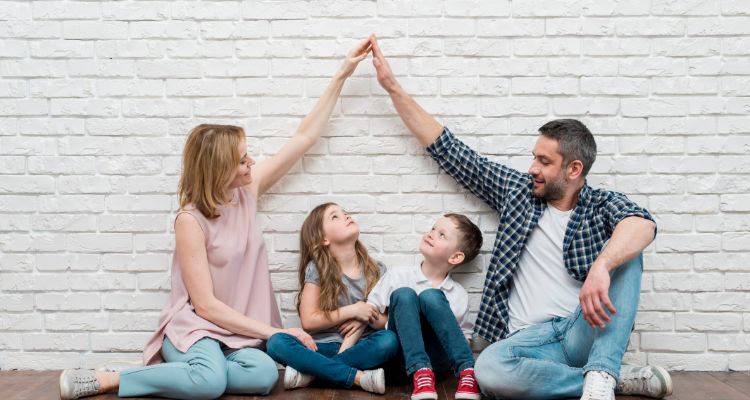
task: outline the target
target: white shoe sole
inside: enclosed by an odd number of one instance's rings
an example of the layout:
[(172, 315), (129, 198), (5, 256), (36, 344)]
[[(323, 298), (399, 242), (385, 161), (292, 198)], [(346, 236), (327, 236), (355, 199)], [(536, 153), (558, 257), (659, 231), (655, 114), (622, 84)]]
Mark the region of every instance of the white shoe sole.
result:
[(482, 396), (480, 395), (482, 394), (462, 393), (456, 393), (454, 398), (458, 400), (480, 400)]
[(653, 368), (659, 372), (665, 379), (666, 393), (661, 397), (666, 397), (672, 395), (673, 391), (673, 383), (671, 377), (671, 376), (668, 371), (664, 368), (659, 366), (652, 366), (652, 368)]
[(416, 395), (411, 395), (411, 400), (425, 400), (429, 399), (434, 400), (438, 399), (438, 396), (436, 392), (431, 392), (433, 393), (424, 393)]

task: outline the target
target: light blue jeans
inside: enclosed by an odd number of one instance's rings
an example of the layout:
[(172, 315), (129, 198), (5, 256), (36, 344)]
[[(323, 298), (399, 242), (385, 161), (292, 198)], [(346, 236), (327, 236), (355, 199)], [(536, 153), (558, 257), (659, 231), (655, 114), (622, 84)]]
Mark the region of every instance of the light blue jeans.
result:
[(181, 399), (216, 399), (225, 393), (242, 394), (257, 394), (264, 395), (270, 393), (279, 377), (275, 362), (263, 351), (253, 348), (244, 348), (225, 356), (222, 350), (220, 342), (209, 338), (204, 338), (195, 343), (184, 354), (176, 349), (166, 336), (160, 353), (166, 362), (150, 366), (126, 370), (120, 373), (120, 385), (118, 395), (122, 397), (156, 396)]
[(617, 378), (636, 315), (639, 299), (642, 270), (642, 256), (640, 255), (612, 271), (609, 296), (617, 311), (604, 329), (591, 327), (582, 317), (580, 305), (572, 315), (566, 318), (557, 317), (550, 321), (531, 326), (489, 346), (480, 354), (475, 364), (475, 374), (481, 390), (488, 398), (519, 399), (542, 399), (576, 397), (582, 396), (584, 374), (591, 370), (604, 371)]

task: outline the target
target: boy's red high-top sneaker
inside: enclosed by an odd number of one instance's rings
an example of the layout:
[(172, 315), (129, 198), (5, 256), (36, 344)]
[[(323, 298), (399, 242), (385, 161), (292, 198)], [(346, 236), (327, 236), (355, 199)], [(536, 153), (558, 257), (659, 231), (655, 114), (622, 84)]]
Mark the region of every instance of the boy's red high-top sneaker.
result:
[(411, 396), (411, 400), (437, 399), (438, 398), (435, 387), (435, 379), (433, 371), (428, 368), (422, 368), (414, 373), (413, 378), (413, 382), (414, 388)]
[(460, 374), (457, 390), (455, 394), (455, 399), (462, 399), (477, 400), (481, 399), (481, 393), (475, 377), (473, 368), (466, 368)]

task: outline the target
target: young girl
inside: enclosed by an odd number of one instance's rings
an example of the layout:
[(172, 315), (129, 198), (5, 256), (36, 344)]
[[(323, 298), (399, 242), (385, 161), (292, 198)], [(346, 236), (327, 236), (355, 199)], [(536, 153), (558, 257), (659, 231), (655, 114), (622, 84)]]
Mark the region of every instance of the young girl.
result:
[(200, 125), (192, 130), (186, 142), (183, 157), (183, 169), (179, 187), (180, 208), (175, 221), (176, 246), (173, 258), (170, 297), (162, 312), (158, 327), (145, 347), (144, 360), (147, 367), (129, 369), (121, 373), (78, 369), (64, 370), (59, 379), (61, 399), (66, 400), (114, 391), (121, 397), (155, 396), (186, 399), (218, 398), (225, 392), (239, 394), (268, 394), (276, 383), (278, 376), (275, 363), (262, 349), (264, 341), (277, 332), (284, 332), (312, 349), (316, 348), (313, 338), (299, 328), (282, 329), (280, 316), (271, 285), (264, 242), (256, 219), (257, 199), (287, 172), (320, 137), (346, 80), (369, 51), (369, 42), (365, 39), (349, 55), (311, 111), (302, 121), (295, 135), (272, 157), (255, 166), (248, 154), (244, 130), (240, 127), (224, 125)]
[[(337, 386), (349, 388), (355, 385), (369, 392), (381, 393), (385, 391), (384, 372), (382, 368), (373, 369), (383, 364), (398, 351), (397, 335), (387, 330), (372, 330), (368, 324), (383, 326), (387, 318), (365, 302), (368, 294), (385, 271), (385, 267), (370, 258), (365, 247), (359, 240), (359, 226), (341, 207), (333, 203), (325, 203), (312, 210), (303, 223), (300, 235), (300, 253), (299, 278), (301, 290), (298, 299), (297, 305), (303, 329), (311, 332), (317, 346), (317, 352), (306, 348), (298, 338), (285, 333), (277, 333), (270, 338), (267, 345), (268, 355), (286, 366), (284, 384), (286, 389), (306, 386), (315, 378)], [(339, 352), (346, 337), (352, 335), (351, 341), (357, 341), (351, 348)]]

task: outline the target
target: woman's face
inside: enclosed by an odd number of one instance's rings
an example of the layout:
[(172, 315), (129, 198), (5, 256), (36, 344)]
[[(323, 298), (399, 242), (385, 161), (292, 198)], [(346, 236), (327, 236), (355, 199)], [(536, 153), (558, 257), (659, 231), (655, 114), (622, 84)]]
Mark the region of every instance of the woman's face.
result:
[(246, 139), (242, 137), (237, 150), (240, 156), (240, 162), (236, 168), (234, 177), (229, 185), (229, 189), (232, 189), (250, 184), (252, 181), (251, 168), (255, 161), (247, 154), (247, 148)]

